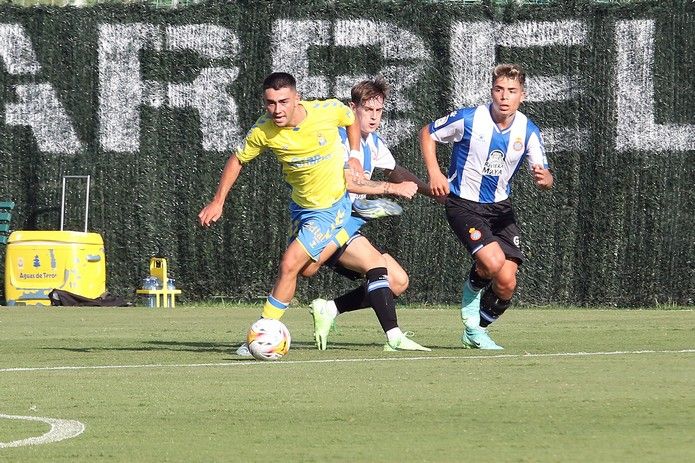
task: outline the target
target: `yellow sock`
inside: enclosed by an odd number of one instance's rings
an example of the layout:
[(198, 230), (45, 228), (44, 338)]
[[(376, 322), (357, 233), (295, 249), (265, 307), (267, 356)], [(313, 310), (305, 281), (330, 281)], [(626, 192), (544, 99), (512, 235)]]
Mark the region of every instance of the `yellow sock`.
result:
[(280, 301), (275, 298), (270, 294), (263, 307), (261, 316), (264, 318), (279, 320), (284, 314), (289, 304)]

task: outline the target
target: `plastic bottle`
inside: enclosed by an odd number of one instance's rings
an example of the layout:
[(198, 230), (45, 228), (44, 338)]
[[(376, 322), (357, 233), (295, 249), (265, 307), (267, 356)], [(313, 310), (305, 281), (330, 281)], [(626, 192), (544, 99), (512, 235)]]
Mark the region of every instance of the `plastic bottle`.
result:
[[(149, 276), (142, 279), (142, 289), (157, 289), (157, 279), (151, 276)], [(149, 307), (153, 307), (156, 305), (155, 300), (156, 296), (153, 294), (145, 294), (145, 306)]]
[[(143, 289), (148, 290), (154, 290), (161, 289), (161, 283), (158, 278), (152, 276), (148, 276), (143, 279)], [(151, 294), (146, 295), (146, 306), (152, 308), (156, 307), (156, 295)]]
[[(176, 289), (175, 284), (175, 279), (173, 278), (167, 278), (167, 290), (174, 290)], [(168, 307), (173, 307), (174, 297), (176, 297), (172, 294), (167, 294), (167, 298), (166, 305)]]

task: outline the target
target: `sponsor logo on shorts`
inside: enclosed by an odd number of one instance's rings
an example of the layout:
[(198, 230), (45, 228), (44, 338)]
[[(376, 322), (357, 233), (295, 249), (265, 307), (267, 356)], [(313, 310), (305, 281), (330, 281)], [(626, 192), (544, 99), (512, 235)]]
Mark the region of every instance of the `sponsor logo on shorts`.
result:
[(520, 245), (520, 238), (518, 235), (513, 237), (513, 241), (514, 245), (518, 248)]
[(476, 229), (472, 227), (472, 228), (469, 229), (469, 235), (471, 240), (474, 241), (478, 241), (482, 236), (482, 235), (481, 231)]

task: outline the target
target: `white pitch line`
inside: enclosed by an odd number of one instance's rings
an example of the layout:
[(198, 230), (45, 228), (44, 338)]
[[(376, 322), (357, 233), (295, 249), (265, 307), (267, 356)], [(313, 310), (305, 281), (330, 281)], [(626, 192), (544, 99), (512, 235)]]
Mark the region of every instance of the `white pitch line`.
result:
[(0, 414), (0, 418), (20, 420), (38, 421), (47, 423), (51, 426), (49, 431), (40, 436), (23, 439), (5, 443), (0, 441), (0, 448), (8, 448), (32, 445), (38, 445), (61, 441), (66, 439), (73, 438), (83, 433), (85, 429), (85, 425), (79, 421), (31, 416), (21, 416)]
[(407, 357), (367, 358), (337, 359), (296, 360), (285, 360), (265, 362), (252, 360), (243, 361), (212, 363), (171, 364), (149, 364), (115, 365), (71, 366), (21, 367), (0, 368), (0, 373), (17, 372), (58, 371), (92, 370), (128, 369), (167, 368), (195, 368), (264, 365), (285, 365), (306, 364), (339, 363), (379, 362), (406, 361), (448, 360), (509, 359), (549, 357), (580, 357), (626, 355), (655, 354), (670, 354), (695, 353), (695, 349), (684, 349), (680, 350), (647, 350), (625, 351), (590, 352), (538, 353), (457, 356), (429, 356)]

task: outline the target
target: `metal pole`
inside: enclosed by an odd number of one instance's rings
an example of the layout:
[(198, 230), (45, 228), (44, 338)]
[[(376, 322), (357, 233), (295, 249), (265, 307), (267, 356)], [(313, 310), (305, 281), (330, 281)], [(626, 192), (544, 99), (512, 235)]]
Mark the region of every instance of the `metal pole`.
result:
[(88, 227), (89, 205), (90, 189), (90, 182), (91, 176), (87, 174), (86, 179), (87, 179), (86, 194), (85, 216), (84, 231), (86, 234)]
[(60, 228), (62, 232), (64, 228), (64, 218), (65, 198), (66, 182), (66, 178), (67, 177), (63, 176), (62, 183), (62, 188), (61, 207)]

